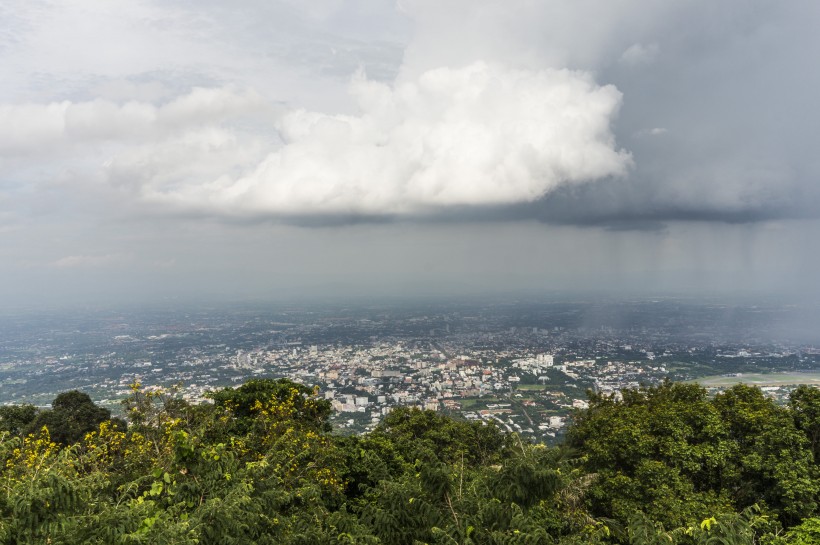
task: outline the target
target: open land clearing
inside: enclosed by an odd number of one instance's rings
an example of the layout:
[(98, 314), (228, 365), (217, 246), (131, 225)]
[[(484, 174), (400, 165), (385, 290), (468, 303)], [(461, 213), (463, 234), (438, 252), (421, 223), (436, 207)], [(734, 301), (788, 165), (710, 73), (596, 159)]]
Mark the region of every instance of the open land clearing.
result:
[(712, 376), (700, 378), (689, 382), (696, 382), (706, 387), (725, 386), (729, 386), (740, 383), (758, 386), (779, 386), (804, 384), (815, 385), (820, 385), (820, 373), (816, 372), (791, 372), (789, 373), (740, 373), (729, 376), (725, 375)]

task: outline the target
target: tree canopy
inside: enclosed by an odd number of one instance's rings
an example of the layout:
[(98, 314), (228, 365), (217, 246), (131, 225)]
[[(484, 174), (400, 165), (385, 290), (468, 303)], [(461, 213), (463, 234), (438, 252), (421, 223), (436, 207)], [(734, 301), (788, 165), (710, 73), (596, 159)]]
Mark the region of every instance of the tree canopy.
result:
[(123, 405), (129, 421), (127, 427), (78, 391), (59, 394), (48, 411), (18, 405), (0, 408), (0, 544), (139, 544), (454, 544), (465, 545), (542, 544), (803, 545), (819, 542), (820, 524), (817, 457), (818, 390), (802, 387), (795, 390), (787, 407), (778, 406), (756, 388), (739, 385), (713, 397), (697, 385), (668, 383), (624, 391), (619, 396), (590, 394), (590, 407), (575, 414), (564, 445), (554, 448), (529, 443), (490, 424), (455, 420), (434, 412), (408, 408), (394, 409), (371, 434), (349, 437), (334, 435), (328, 426), (329, 404), (313, 389), (285, 380), (256, 380), (209, 394), (212, 403), (190, 405), (171, 390), (144, 389), (136, 383)]

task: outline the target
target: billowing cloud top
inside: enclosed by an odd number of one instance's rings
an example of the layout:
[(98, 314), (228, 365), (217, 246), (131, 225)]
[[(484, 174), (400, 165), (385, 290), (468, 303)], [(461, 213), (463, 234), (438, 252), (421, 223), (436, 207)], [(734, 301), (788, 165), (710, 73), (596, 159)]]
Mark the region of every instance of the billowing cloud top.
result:
[(442, 68), (425, 72), (413, 81), (403, 81), (392, 87), (357, 76), (349, 88), (359, 107), (358, 115), (333, 115), (301, 110), (286, 114), (278, 125), (285, 145), (266, 156), (258, 166), (238, 178), (224, 177), (206, 185), (195, 179), (169, 188), (146, 178), (153, 199), (181, 206), (226, 213), (239, 212), (286, 214), (403, 214), (456, 205), (495, 205), (534, 201), (560, 185), (626, 173), (631, 157), (617, 148), (609, 127), (620, 103), (621, 95), (613, 86), (598, 86), (587, 74), (565, 70), (519, 70), (477, 63), (460, 69)]

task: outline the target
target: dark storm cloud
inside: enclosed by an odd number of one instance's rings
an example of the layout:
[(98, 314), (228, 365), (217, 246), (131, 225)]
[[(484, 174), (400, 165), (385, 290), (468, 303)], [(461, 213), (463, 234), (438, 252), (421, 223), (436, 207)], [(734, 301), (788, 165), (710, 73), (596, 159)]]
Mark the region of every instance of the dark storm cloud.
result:
[(634, 179), (621, 180), (604, 180), (581, 186), (559, 188), (537, 201), (504, 206), (463, 206), (440, 209), (423, 214), (390, 215), (340, 214), (268, 215), (244, 216), (240, 221), (255, 223), (273, 222), (312, 228), (319, 228), (366, 224), (411, 223), (450, 224), (484, 222), (493, 223), (530, 221), (534, 220), (546, 225), (588, 227), (619, 231), (650, 231), (663, 230), (668, 222), (702, 222), (724, 224), (745, 224), (771, 221), (820, 219), (820, 200), (795, 197), (787, 201), (783, 198), (773, 201), (730, 207), (723, 207), (709, 203), (678, 203), (667, 200), (653, 200)]
[(727, 2), (682, 11), (678, 17), (642, 38), (657, 49), (653, 59), (644, 64), (628, 65), (620, 63), (601, 68), (600, 79), (614, 83), (624, 94), (624, 104), (615, 129), (618, 141), (632, 152), (636, 164), (628, 179), (591, 185), (570, 195), (556, 195), (545, 202), (547, 215), (555, 219), (567, 211), (580, 223), (678, 220), (737, 223), (818, 217), (820, 198), (820, 167), (814, 145), (820, 132), (820, 110), (816, 104), (820, 73), (807, 67), (806, 60), (820, 56), (820, 40), (813, 23), (820, 15), (817, 3)]

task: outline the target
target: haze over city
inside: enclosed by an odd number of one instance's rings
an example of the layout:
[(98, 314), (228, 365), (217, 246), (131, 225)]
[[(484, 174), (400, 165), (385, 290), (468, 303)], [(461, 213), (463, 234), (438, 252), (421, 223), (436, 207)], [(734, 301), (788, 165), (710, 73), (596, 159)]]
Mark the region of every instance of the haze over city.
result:
[(482, 295), (590, 291), (612, 294), (781, 295), (816, 300), (819, 183), (816, 147), (820, 115), (817, 109), (820, 5), (815, 2), (610, 1), (454, 0), (251, 1), (238, 5), (207, 1), (58, 2), (10, 0), (0, 5), (0, 299), (4, 307), (204, 300), (292, 299), (301, 297)]

